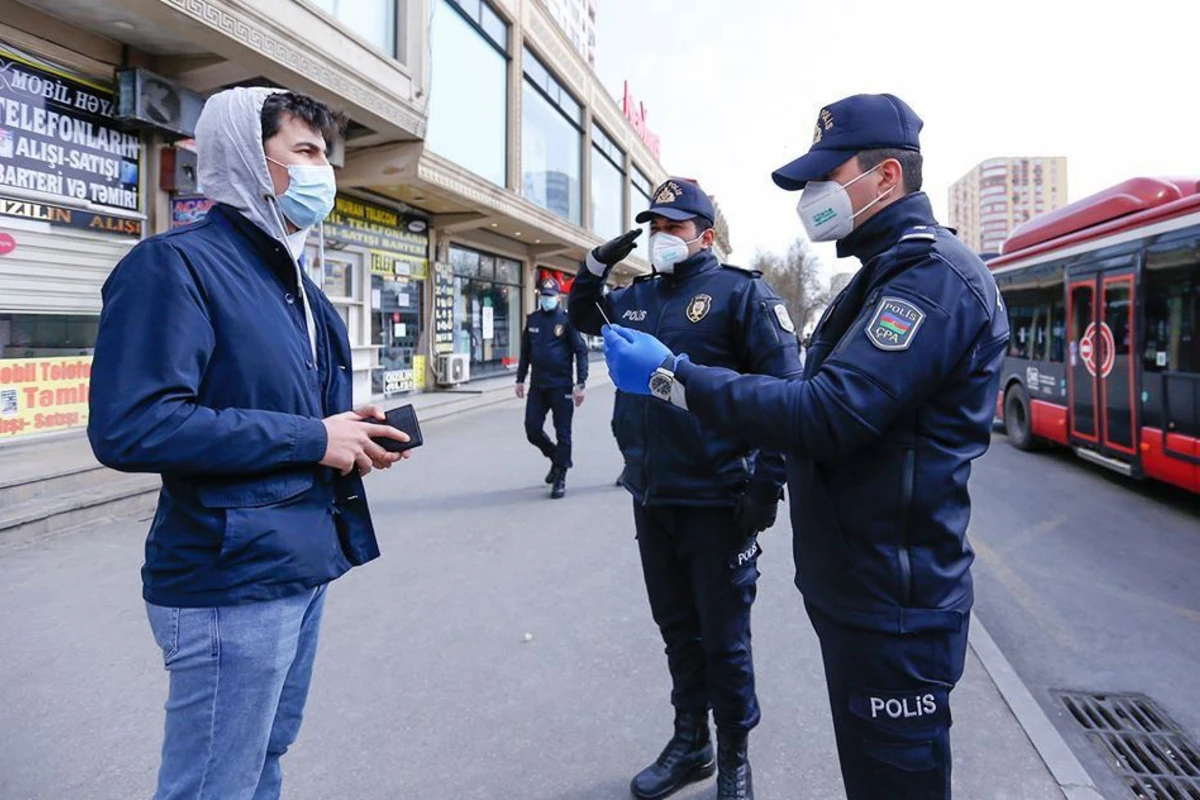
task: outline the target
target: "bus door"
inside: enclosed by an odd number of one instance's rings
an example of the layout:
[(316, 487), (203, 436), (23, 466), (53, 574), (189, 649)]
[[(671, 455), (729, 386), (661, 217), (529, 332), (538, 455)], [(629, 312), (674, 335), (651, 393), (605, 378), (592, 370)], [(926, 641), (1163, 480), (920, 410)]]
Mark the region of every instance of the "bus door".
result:
[(1068, 330), (1070, 335), (1068, 365), (1068, 391), (1070, 407), (1070, 430), (1072, 440), (1102, 454), (1135, 465), (1139, 459), (1135, 400), (1137, 391), (1135, 326), (1136, 286), (1134, 266), (1102, 270), (1095, 265), (1076, 268), (1068, 276)]

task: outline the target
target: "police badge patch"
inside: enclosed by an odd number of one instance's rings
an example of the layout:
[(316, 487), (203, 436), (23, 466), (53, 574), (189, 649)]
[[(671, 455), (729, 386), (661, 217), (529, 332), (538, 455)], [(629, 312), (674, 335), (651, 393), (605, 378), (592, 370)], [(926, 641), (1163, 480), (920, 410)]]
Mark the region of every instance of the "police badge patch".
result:
[(711, 295), (701, 294), (696, 296), (689, 302), (687, 310), (687, 319), (694, 324), (701, 322), (707, 315), (711, 309), (712, 301)]
[(774, 306), (774, 312), (781, 328), (790, 333), (795, 333), (795, 327), (786, 307), (784, 304), (780, 303)]
[(563, 324), (557, 324), (554, 329), (554, 336), (557, 338), (561, 338), (565, 329)]
[(909, 348), (926, 316), (925, 312), (909, 301), (894, 297), (884, 297), (881, 300), (866, 329), (866, 333), (873, 345), (882, 350), (889, 351), (903, 351)]

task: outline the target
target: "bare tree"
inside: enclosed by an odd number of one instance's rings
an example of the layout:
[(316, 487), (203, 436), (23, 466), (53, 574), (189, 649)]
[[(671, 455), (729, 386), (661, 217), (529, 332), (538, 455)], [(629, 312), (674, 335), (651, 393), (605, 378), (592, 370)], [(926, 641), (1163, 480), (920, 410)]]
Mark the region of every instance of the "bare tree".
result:
[(830, 302), (829, 292), (821, 278), (819, 260), (806, 239), (798, 239), (792, 243), (785, 256), (761, 251), (757, 251), (750, 264), (751, 268), (762, 272), (765, 280), (782, 298), (789, 311), (798, 332), (802, 331), (812, 316)]

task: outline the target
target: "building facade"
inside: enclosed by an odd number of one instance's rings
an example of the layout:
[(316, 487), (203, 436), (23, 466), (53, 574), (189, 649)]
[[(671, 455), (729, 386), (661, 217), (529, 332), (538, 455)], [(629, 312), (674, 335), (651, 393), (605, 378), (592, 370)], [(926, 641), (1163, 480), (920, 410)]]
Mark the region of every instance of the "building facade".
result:
[(1067, 163), (1064, 157), (1025, 157), (1021, 158), (994, 158), (982, 162), (954, 183), (949, 190), (949, 225), (957, 230), (959, 238), (979, 253), (995, 253), (1017, 225), (1033, 217), (1067, 204)]
[[(666, 173), (540, 0), (8, 0), (0, 0), (0, 196), (0, 440), (85, 426), (87, 388), (104, 281), (116, 262), (141, 238), (192, 222), (207, 212), (189, 129), (208, 95), (234, 85), (269, 85), (309, 93), (348, 113), (350, 125), (330, 153), (340, 187), (335, 209), (325, 223), (323, 251), (312, 240), (306, 263), (347, 324), (354, 351), (355, 402), (452, 385), (516, 368), (523, 315), (533, 308), (536, 278), (555, 275), (566, 286), (588, 249), (628, 228)], [(615, 270), (613, 283), (625, 283), (650, 268), (636, 255)], [(728, 251), (728, 227), (720, 218), (722, 254)]]
[(553, 18), (563, 30), (575, 48), (589, 65), (594, 67), (596, 46), (596, 8), (598, 0), (543, 0), (545, 6)]

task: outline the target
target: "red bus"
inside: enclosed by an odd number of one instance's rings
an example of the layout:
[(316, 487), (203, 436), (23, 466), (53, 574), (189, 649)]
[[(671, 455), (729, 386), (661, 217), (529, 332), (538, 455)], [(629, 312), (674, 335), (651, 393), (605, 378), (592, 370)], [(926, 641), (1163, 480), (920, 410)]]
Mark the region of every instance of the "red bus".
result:
[(1072, 448), (1078, 456), (1132, 477), (1156, 479), (1200, 493), (1200, 178), (1136, 178), (1019, 225), (989, 264), (1007, 306), (1012, 331), (996, 411), (1014, 447), (1028, 450), (1051, 441)]

